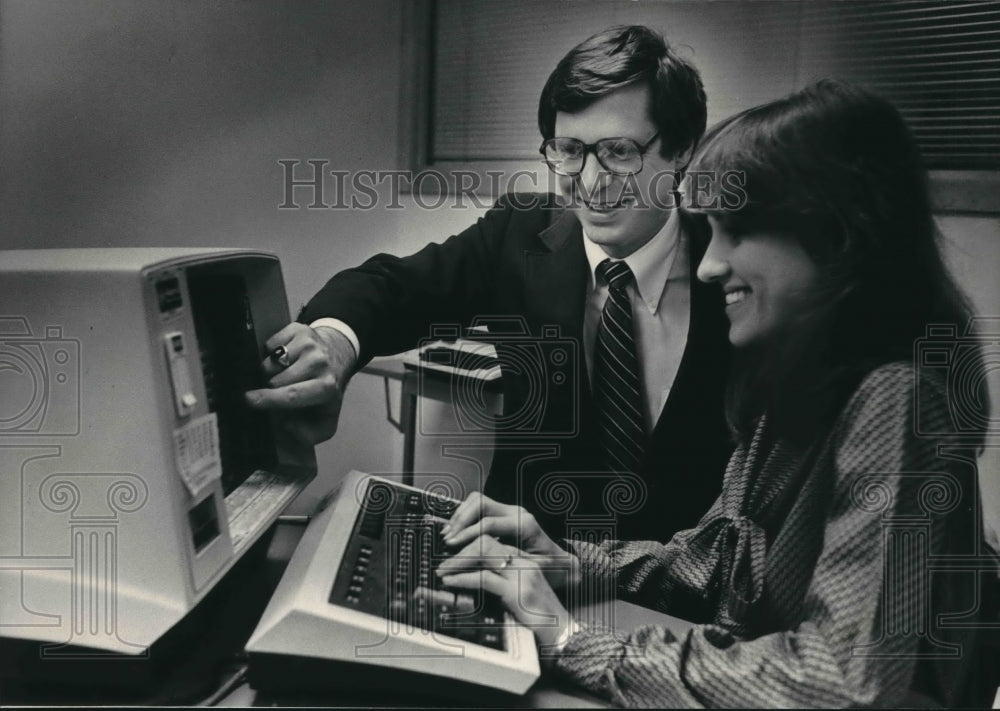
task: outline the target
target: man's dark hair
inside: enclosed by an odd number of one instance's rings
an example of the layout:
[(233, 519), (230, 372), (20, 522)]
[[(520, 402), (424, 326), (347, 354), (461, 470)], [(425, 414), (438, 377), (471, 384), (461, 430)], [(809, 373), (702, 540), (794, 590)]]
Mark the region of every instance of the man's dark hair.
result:
[(561, 60), (548, 79), (540, 97), (538, 116), (539, 127), (544, 140), (554, 137), (557, 112), (574, 113), (585, 109), (601, 98), (623, 87), (644, 81), (649, 88), (651, 100), (650, 111), (660, 136), (661, 156), (669, 158), (683, 152), (695, 144), (704, 132), (706, 124), (706, 99), (700, 76), (694, 66), (674, 53), (660, 34), (644, 26), (614, 26), (592, 36), (575, 47)]

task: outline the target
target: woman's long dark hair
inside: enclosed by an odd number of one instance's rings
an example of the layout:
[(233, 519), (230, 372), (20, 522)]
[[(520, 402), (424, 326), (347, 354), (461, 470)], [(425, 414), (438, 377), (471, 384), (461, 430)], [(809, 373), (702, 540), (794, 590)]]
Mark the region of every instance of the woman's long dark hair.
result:
[[(944, 265), (931, 209), (927, 179), (915, 141), (898, 111), (887, 101), (856, 86), (825, 80), (782, 99), (740, 113), (711, 129), (695, 152), (689, 171), (691, 179), (704, 172), (718, 179), (741, 176), (743, 189), (723, 196), (716, 206), (694, 210), (712, 215), (737, 234), (766, 229), (796, 240), (821, 269), (821, 285), (802, 296), (803, 309), (794, 323), (785, 324), (777, 339), (737, 352), (729, 385), (727, 417), (738, 438), (746, 438), (763, 412), (783, 435), (806, 441), (833, 419), (864, 375), (885, 362), (913, 360), (915, 341), (926, 335), (929, 324), (952, 324), (963, 330), (972, 311)], [(979, 401), (988, 408), (985, 391)]]

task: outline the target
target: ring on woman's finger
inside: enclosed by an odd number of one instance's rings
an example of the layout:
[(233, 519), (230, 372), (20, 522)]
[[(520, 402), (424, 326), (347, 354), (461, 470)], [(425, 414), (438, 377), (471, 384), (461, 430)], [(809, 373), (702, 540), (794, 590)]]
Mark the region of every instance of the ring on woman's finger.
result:
[(500, 565), (497, 570), (502, 570), (508, 567), (512, 564), (513, 560), (513, 554), (509, 552), (505, 559)]

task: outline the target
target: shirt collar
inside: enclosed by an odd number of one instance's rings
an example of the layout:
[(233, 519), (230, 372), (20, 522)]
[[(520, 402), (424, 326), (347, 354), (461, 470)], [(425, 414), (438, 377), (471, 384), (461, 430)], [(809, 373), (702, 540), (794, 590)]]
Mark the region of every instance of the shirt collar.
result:
[[(645, 303), (651, 314), (655, 314), (673, 267), (678, 251), (679, 237), (680, 233), (678, 211), (674, 209), (663, 226), (654, 237), (624, 260), (633, 273), (638, 296)], [(592, 290), (596, 284), (596, 267), (609, 257), (599, 245), (593, 242), (584, 234), (583, 241), (589, 268), (589, 282)]]

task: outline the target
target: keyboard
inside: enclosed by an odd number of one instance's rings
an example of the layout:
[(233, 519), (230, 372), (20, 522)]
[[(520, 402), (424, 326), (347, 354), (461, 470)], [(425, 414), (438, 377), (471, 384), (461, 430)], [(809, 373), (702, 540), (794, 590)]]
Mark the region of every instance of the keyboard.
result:
[(459, 502), (363, 472), (351, 472), (344, 480), (337, 501), (310, 523), (247, 646), (250, 685), (259, 690), (308, 692), (397, 689), (474, 702), (487, 690), (510, 695), (523, 695), (539, 677), (539, 663), (533, 634), (506, 614), (499, 600), (489, 593), (444, 589), (433, 570), (452, 553), (441, 543), (440, 530)]
[[(451, 366), (459, 370), (473, 371), (478, 370), (488, 370), (499, 366), (499, 361), (495, 355), (475, 352), (442, 346), (426, 348), (420, 351), (419, 357), (421, 361), (427, 364)], [(485, 349), (481, 344), (479, 349)]]
[(505, 651), (503, 632), (504, 611), (501, 602), (492, 595), (444, 590), (434, 572), (440, 562), (453, 554), (442, 543), (440, 531), (457, 507), (457, 503), (439, 496), (413, 491), (382, 481), (372, 481), (366, 488), (355, 527), (340, 565), (329, 602), (365, 612), (402, 625), (409, 625), (457, 639)]

